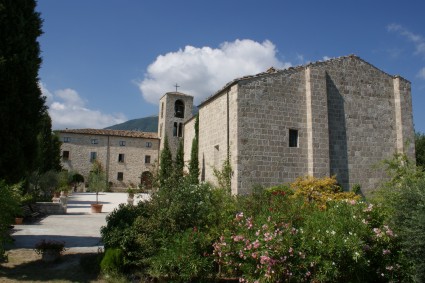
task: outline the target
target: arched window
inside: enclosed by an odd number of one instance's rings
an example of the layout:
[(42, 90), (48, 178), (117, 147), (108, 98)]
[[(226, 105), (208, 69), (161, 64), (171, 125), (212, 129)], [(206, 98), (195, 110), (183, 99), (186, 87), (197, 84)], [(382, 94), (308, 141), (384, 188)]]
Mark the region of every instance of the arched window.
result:
[(184, 118), (184, 114), (185, 108), (184, 102), (180, 100), (176, 100), (175, 105), (175, 117), (180, 118)]

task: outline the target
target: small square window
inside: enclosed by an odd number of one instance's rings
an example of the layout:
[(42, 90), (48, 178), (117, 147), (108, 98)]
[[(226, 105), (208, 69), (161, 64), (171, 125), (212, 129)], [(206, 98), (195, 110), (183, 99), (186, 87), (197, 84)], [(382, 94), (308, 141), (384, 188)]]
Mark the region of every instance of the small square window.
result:
[(151, 160), (151, 156), (149, 155), (145, 155), (145, 164), (150, 164)]
[(152, 142), (146, 142), (146, 147), (148, 148), (152, 147)]
[(91, 144), (98, 144), (98, 139), (91, 139)]
[(71, 138), (69, 137), (63, 137), (63, 142), (65, 143), (69, 143), (71, 140)]
[(289, 147), (298, 147), (298, 130), (293, 129), (289, 129)]
[(68, 160), (69, 158), (69, 151), (63, 151), (62, 154), (62, 159), (64, 160)]
[(126, 146), (126, 141), (119, 141), (119, 145), (122, 146)]
[(117, 180), (119, 181), (123, 181), (123, 172), (118, 172), (117, 176)]
[(91, 152), (90, 155), (90, 162), (94, 162), (97, 158), (97, 153), (95, 152)]
[(124, 154), (119, 154), (118, 158), (118, 162), (123, 163), (124, 163)]

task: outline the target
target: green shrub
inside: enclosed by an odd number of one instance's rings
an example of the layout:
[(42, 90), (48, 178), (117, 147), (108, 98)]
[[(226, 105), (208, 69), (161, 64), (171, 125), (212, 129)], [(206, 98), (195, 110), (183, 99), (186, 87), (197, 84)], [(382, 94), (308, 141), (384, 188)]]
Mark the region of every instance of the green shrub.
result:
[(100, 264), (101, 271), (105, 274), (116, 274), (122, 271), (124, 266), (123, 259), (123, 253), (121, 249), (117, 248), (108, 248), (110, 249), (106, 249), (104, 256)]
[(21, 197), (20, 193), (21, 184), (13, 185), (8, 185), (2, 180), (0, 180), (0, 259), (4, 259), (5, 250), (4, 246), (7, 241), (11, 240), (7, 232), (8, 228), (10, 224), (14, 223), (15, 216), (21, 212), (21, 207), (20, 209), (21, 201)]
[[(406, 279), (406, 266), (400, 253), (399, 239), (388, 225), (384, 225), (378, 211), (372, 206), (354, 199), (340, 199), (341, 195), (332, 198), (330, 189), (322, 188), (331, 199), (327, 201), (319, 197), (294, 197), (286, 187), (269, 189), (265, 193), (268, 197), (268, 203), (264, 210), (253, 212), (248, 209), (237, 213), (233, 221), (214, 245), (214, 255), (224, 277), (239, 277), (240, 281), (279, 282), (386, 282)], [(334, 194), (340, 194), (338, 190)]]

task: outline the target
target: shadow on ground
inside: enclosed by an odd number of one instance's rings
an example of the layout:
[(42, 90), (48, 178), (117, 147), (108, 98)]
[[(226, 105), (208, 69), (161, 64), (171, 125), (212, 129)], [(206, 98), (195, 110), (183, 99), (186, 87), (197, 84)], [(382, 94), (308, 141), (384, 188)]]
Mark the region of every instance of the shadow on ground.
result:
[(99, 263), (101, 259), (101, 254), (95, 253), (82, 253), (64, 254), (59, 261), (52, 263), (46, 263), (41, 260), (41, 256), (36, 254), (33, 250), (24, 249), (20, 249), (9, 252), (9, 262), (0, 265), (0, 282), (39, 282), (43, 281), (54, 282), (105, 282), (98, 279), (100, 271), (99, 267)]
[(52, 240), (57, 241), (64, 242), (66, 248), (79, 247), (93, 247), (97, 246), (102, 245), (100, 237), (78, 236), (72, 236), (50, 235), (13, 235), (13, 243), (5, 245), (7, 249), (11, 249), (15, 248), (14, 242), (18, 243), (18, 248), (34, 248), (36, 244), (42, 240)]

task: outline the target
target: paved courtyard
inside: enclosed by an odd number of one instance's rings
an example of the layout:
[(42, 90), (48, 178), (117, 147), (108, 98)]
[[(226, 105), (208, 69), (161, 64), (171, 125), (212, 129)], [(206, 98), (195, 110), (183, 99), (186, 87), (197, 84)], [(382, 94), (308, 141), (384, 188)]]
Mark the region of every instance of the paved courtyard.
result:
[[(103, 246), (100, 239), (100, 227), (106, 224), (106, 216), (121, 203), (127, 203), (127, 193), (99, 193), (99, 203), (103, 203), (103, 208), (102, 213), (95, 214), (91, 213), (90, 204), (95, 202), (96, 198), (95, 193), (74, 193), (68, 197), (68, 205), (67, 214), (63, 215), (49, 215), (33, 223), (22, 225), (15, 225), (12, 236), (15, 240), (10, 249), (27, 248), (34, 248), (35, 244), (43, 239), (63, 241), (70, 252), (96, 252), (98, 248)], [(135, 197), (135, 202), (148, 198), (148, 195), (142, 194)]]

